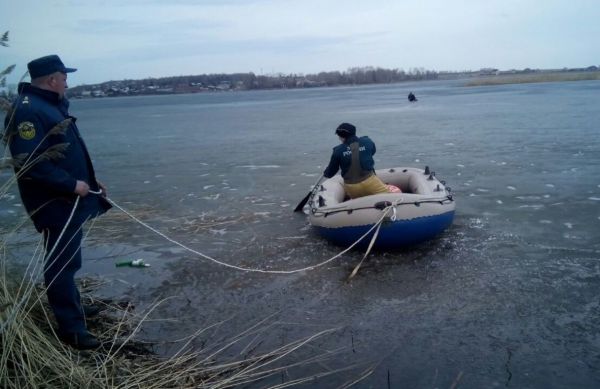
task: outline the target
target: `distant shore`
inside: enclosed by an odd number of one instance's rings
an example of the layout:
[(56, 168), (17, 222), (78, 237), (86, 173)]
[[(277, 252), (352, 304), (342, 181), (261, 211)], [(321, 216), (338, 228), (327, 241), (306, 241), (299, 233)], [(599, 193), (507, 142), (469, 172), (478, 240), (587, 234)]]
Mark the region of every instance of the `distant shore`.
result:
[(508, 74), (489, 76), (473, 79), (465, 83), (466, 87), (479, 86), (514, 84), (528, 83), (551, 82), (573, 81), (594, 80), (600, 80), (600, 71), (588, 71), (586, 72), (550, 72), (540, 73), (518, 74)]
[[(507, 70), (503, 71), (493, 68), (484, 68), (477, 71), (452, 72), (448, 71), (430, 71), (423, 69), (413, 69), (408, 72), (398, 69), (386, 69), (369, 67), (361, 68), (352, 68), (345, 72), (334, 71), (308, 75), (290, 74), (256, 75), (252, 73), (218, 74), (208, 74), (154, 78), (135, 80), (108, 81), (99, 84), (81, 85), (69, 89), (69, 98), (97, 98), (126, 96), (184, 94), (195, 93), (282, 89), (299, 89), (325, 87), (367, 85), (440, 80), (455, 80), (461, 82), (464, 87), (486, 86), (512, 84), (593, 80), (600, 80), (600, 68), (596, 65), (585, 68), (537, 69)], [(16, 84), (4, 89), (0, 88), (0, 96), (10, 99), (17, 95)]]

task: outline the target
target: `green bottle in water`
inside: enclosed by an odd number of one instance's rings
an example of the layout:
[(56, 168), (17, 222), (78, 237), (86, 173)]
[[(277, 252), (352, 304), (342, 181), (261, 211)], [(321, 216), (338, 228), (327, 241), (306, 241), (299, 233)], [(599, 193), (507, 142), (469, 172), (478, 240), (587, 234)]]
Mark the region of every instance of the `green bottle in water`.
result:
[(150, 265), (145, 263), (142, 259), (136, 259), (134, 260), (124, 261), (116, 263), (116, 267), (122, 267), (126, 266), (133, 267), (149, 267)]

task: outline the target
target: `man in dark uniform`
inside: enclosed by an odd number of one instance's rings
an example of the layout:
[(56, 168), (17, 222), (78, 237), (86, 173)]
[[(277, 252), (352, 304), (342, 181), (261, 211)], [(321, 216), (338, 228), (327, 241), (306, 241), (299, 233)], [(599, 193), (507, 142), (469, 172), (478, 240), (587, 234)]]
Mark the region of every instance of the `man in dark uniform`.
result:
[(356, 127), (349, 123), (342, 123), (337, 128), (335, 132), (338, 136), (342, 144), (334, 147), (329, 164), (322, 175), (327, 178), (332, 178), (341, 168), (341, 174), (344, 180), (344, 188), (347, 195), (351, 198), (355, 198), (380, 193), (389, 193), (388, 189), (384, 183), (375, 175), (373, 155), (376, 153), (376, 147), (373, 141), (369, 137), (365, 136), (358, 138), (356, 135)]
[[(85, 221), (105, 212), (111, 207), (106, 198), (106, 188), (97, 181), (89, 154), (76, 125), (76, 118), (68, 113), (69, 102), (65, 96), (67, 74), (77, 70), (66, 67), (57, 55), (49, 55), (32, 61), (27, 65), (32, 82), (19, 84), (19, 96), (13, 104), (12, 111), (5, 118), (6, 137), (12, 156), (17, 162), (15, 172), (22, 201), (37, 230), (43, 234), (46, 250), (44, 277), (49, 302), (58, 323), (58, 335), (62, 341), (79, 349), (97, 348), (101, 343), (86, 330), (85, 316), (97, 313), (96, 307), (82, 307), (74, 278), (75, 274), (81, 267), (81, 254), (82, 226)], [(90, 193), (102, 190), (102, 195)]]

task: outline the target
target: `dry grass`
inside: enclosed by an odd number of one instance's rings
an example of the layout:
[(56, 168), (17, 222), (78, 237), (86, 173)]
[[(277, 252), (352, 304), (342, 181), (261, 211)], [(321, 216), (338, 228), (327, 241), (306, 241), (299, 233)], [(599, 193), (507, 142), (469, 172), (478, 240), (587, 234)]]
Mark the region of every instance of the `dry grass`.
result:
[(475, 79), (466, 83), (465, 86), (477, 86), (498, 85), (509, 84), (530, 83), (551, 82), (572, 81), (595, 80), (600, 80), (600, 71), (592, 71), (588, 72), (548, 72), (507, 75), (489, 76)]
[[(203, 388), (226, 388), (252, 383), (271, 377), (278, 377), (296, 369), (314, 368), (310, 376), (286, 380), (274, 386), (280, 388), (296, 385), (334, 374), (345, 372), (356, 376), (355, 381), (370, 374), (373, 369), (368, 367), (360, 374), (356, 372), (358, 365), (348, 366), (342, 369), (325, 369), (325, 363), (342, 350), (329, 350), (309, 349), (310, 355), (298, 360), (295, 354), (317, 339), (332, 334), (333, 329), (321, 331), (262, 353), (256, 352), (258, 345), (276, 329), (277, 323), (270, 323), (270, 318), (258, 322), (239, 334), (229, 337), (223, 342), (207, 346), (198, 352), (190, 345), (222, 322), (200, 329), (186, 338), (169, 343), (178, 345), (178, 349), (170, 358), (162, 358), (152, 352), (153, 344), (135, 339), (144, 322), (150, 319), (152, 312), (163, 302), (158, 302), (141, 314), (137, 314), (131, 305), (126, 302), (94, 299), (89, 293), (94, 289), (93, 281), (85, 280), (80, 285), (84, 302), (102, 305), (104, 309), (97, 318), (88, 321), (88, 325), (104, 344), (102, 348), (92, 351), (76, 351), (61, 343), (53, 333), (54, 322), (46, 301), (44, 288), (21, 282), (15, 282), (14, 271), (7, 268), (7, 261), (2, 261), (2, 276), (0, 280), (0, 316), (3, 326), (1, 333), (0, 385), (5, 388)], [(244, 350), (239, 359), (218, 362), (233, 347)]]

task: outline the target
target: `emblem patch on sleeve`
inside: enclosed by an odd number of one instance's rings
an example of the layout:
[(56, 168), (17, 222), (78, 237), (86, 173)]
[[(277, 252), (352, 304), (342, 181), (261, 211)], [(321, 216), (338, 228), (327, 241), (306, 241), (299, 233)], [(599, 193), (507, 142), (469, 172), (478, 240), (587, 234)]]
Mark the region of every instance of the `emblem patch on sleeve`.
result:
[(27, 122), (23, 122), (18, 125), (18, 132), (20, 137), (25, 140), (30, 140), (34, 138), (36, 134), (36, 131), (34, 126), (33, 123), (29, 122), (25, 121)]

